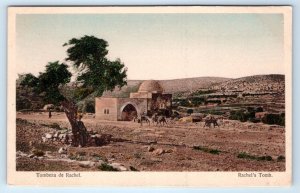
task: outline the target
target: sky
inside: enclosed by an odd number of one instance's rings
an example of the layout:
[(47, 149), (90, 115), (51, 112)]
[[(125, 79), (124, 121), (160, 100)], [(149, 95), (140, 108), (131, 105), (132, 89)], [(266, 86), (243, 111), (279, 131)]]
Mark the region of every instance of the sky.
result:
[(107, 41), (109, 45), (109, 52), (108, 57), (112, 60), (120, 58), (127, 68), (128, 79), (154, 79), (158, 80), (209, 76), (235, 78), (260, 74), (284, 74), (283, 14), (237, 13), (152, 13), (145, 14), (137, 13), (135, 14), (18, 14), (16, 18), (16, 61), (18, 74), (29, 73), (37, 74), (45, 69), (45, 65), (49, 62), (59, 61), (72, 65), (65, 61), (67, 48), (62, 46), (66, 42), (72, 38), (79, 38), (85, 35), (92, 35)]

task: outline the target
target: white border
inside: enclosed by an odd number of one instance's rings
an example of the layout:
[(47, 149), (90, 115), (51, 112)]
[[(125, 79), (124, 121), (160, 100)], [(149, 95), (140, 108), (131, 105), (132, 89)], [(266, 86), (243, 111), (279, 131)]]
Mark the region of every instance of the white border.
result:
[[(86, 186), (176, 186), (199, 187), (230, 187), (253, 186), (289, 186), (291, 183), (292, 167), (291, 163), (292, 157), (292, 78), (292, 8), (288, 6), (266, 6), (252, 7), (242, 6), (238, 7), (232, 6), (228, 7), (220, 6), (207, 6), (203, 7), (195, 6), (155, 6), (151, 7), (12, 7), (8, 8), (8, 76), (7, 109), (7, 136), (8, 146), (7, 153), (8, 171), (7, 178), (8, 184), (19, 185), (75, 186), (85, 185)], [(63, 180), (59, 178), (36, 178), (35, 172), (16, 172), (15, 165), (16, 167), (16, 121), (15, 101), (16, 95), (16, 90), (15, 77), (16, 67), (15, 60), (16, 14), (112, 14), (115, 13), (121, 14), (132, 13), (136, 14), (141, 13), (280, 13), (284, 14), (284, 55), (286, 94), (286, 172), (271, 172), (274, 178), (237, 178), (237, 172), (137, 172), (114, 173), (106, 172), (80, 172), (83, 177), (79, 178), (64, 178)], [(60, 172), (50, 172), (58, 174)]]

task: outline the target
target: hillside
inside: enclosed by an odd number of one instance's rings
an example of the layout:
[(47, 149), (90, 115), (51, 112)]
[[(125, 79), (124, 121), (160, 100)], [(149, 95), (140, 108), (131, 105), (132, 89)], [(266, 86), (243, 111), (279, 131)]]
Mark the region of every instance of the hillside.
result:
[(233, 91), (248, 92), (258, 92), (256, 93), (265, 92), (279, 92), (284, 93), (285, 87), (285, 76), (283, 75), (275, 74), (272, 74), (268, 75), (258, 75), (250, 76), (234, 79), (229, 80), (215, 85), (210, 88), (216, 90), (221, 90), (227, 92)]
[[(172, 79), (173, 80), (160, 80), (160, 82), (163, 87), (165, 92), (173, 94), (187, 92), (189, 93), (199, 89), (206, 89), (212, 86), (222, 82), (230, 80), (231, 79), (219, 77), (198, 77), (196, 78)], [(104, 93), (103, 96), (108, 97), (129, 97), (129, 93), (132, 92), (137, 92), (140, 84), (144, 81), (142, 80), (128, 80), (127, 82), (127, 86), (122, 87), (121, 89), (117, 88), (113, 91), (111, 92), (109, 91)]]

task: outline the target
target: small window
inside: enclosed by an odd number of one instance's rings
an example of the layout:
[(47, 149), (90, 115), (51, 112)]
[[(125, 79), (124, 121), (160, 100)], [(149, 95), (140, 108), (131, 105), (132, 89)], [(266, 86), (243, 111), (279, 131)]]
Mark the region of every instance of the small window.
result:
[(107, 109), (107, 114), (109, 114), (109, 109)]
[(106, 114), (106, 109), (104, 109), (104, 114)]

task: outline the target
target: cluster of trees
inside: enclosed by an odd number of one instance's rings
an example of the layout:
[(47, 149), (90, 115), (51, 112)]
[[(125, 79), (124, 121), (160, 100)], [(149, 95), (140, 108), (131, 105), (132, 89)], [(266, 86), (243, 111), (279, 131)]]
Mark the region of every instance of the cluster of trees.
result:
[(255, 117), (255, 113), (258, 112), (263, 112), (263, 108), (261, 107), (256, 108), (250, 107), (248, 107), (247, 110), (244, 110), (232, 111), (231, 110), (229, 119), (236, 120), (240, 120), (238, 121), (244, 122), (248, 121), (256, 123), (258, 122), (262, 122), (266, 124), (274, 124), (278, 125), (285, 126), (285, 113), (278, 114), (272, 113), (266, 114), (262, 119), (258, 119)]
[[(116, 86), (123, 87), (126, 83), (126, 72), (127, 70), (119, 58), (113, 61), (112, 61), (107, 58), (108, 50), (108, 44), (105, 40), (97, 38), (93, 36), (85, 36), (78, 39), (77, 38), (73, 38), (63, 45), (68, 47), (67, 52), (66, 62), (70, 62), (75, 71), (75, 75), (68, 70), (69, 66), (65, 63), (61, 63), (58, 61), (48, 63), (44, 72), (40, 72), (38, 76), (34, 76), (32, 73), (25, 74), (20, 84), (20, 86), (29, 90), (42, 98), (44, 104), (50, 104), (59, 105), (63, 101), (68, 101), (76, 104), (91, 94), (94, 96), (101, 96), (105, 90), (113, 90)], [(72, 75), (76, 76), (75, 80), (77, 85), (74, 89), (65, 85), (70, 82)], [(17, 109), (22, 108), (23, 104), (22, 102), (17, 102)], [(92, 108), (89, 105), (88, 108)]]
[(89, 95), (97, 96), (101, 96), (104, 91), (108, 90), (112, 90), (117, 86), (121, 87), (126, 84), (127, 70), (119, 58), (113, 61), (112, 61), (107, 58), (108, 50), (108, 44), (105, 40), (92, 36), (84, 36), (78, 39), (74, 37), (62, 46), (68, 46), (66, 61), (69, 62), (76, 72), (76, 88), (72, 89), (63, 89), (66, 83), (70, 82), (72, 74), (68, 69), (68, 65), (64, 63), (54, 62), (49, 62), (46, 68), (45, 72), (41, 72), (37, 77), (31, 74), (26, 74), (21, 83), (21, 86), (30, 88), (35, 93), (43, 97), (44, 103), (52, 103), (57, 105), (61, 105), (71, 125), (74, 138), (74, 144), (76, 147), (78, 140), (86, 134), (79, 134), (81, 130), (79, 122), (77, 121), (78, 109), (77, 102)]
[(261, 107), (256, 108), (250, 107), (248, 107), (247, 110), (245, 110), (231, 111), (230, 114), (229, 119), (236, 120), (238, 120), (242, 122), (250, 121), (253, 122), (258, 122), (261, 121), (255, 118), (255, 113), (258, 112), (263, 112), (263, 108)]

